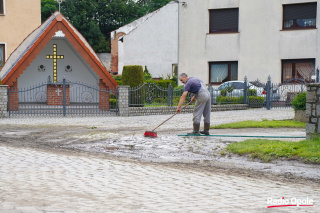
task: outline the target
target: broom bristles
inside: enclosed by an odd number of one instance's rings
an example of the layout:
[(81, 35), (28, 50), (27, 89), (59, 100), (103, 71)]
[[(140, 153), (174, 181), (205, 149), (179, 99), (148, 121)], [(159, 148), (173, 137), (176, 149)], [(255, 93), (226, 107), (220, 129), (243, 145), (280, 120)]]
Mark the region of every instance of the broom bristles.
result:
[(146, 131), (144, 134), (145, 137), (157, 137), (157, 133), (155, 132)]

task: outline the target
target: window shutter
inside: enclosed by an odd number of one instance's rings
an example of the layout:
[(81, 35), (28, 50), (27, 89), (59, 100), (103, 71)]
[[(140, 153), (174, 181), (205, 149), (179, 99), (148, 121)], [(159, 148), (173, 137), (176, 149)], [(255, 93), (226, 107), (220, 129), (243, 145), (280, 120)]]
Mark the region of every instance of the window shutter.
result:
[(305, 19), (316, 18), (317, 8), (317, 3), (306, 3), (304, 4), (297, 4), (287, 5), (283, 5), (283, 20), (303, 19)]
[(210, 32), (225, 31), (238, 31), (238, 25), (239, 13), (239, 9), (237, 8), (233, 9), (220, 9), (210, 10)]

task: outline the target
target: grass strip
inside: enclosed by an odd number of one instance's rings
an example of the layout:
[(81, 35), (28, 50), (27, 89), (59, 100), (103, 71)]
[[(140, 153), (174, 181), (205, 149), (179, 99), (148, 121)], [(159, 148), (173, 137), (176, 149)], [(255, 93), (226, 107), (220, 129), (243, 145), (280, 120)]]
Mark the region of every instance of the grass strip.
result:
[(261, 121), (255, 121), (251, 120), (238, 122), (232, 123), (223, 124), (215, 126), (212, 126), (209, 128), (214, 129), (224, 129), (229, 128), (233, 129), (248, 128), (305, 128), (305, 124), (306, 123), (293, 120), (267, 120), (265, 119)]
[(227, 151), (241, 155), (246, 155), (252, 158), (259, 158), (265, 162), (269, 162), (272, 160), (283, 157), (289, 159), (296, 159), (301, 160), (305, 162), (311, 162), (315, 163), (320, 164), (320, 138), (314, 138), (310, 140), (305, 140), (298, 142), (293, 142), (274, 140), (256, 139), (252, 139), (241, 142), (229, 144), (226, 148)]

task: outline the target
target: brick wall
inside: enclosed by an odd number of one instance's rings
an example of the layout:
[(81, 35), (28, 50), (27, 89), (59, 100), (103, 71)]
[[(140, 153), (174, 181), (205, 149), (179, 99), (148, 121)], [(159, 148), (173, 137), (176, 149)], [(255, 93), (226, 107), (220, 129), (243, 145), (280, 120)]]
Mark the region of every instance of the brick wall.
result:
[(0, 85), (0, 118), (3, 118), (8, 117), (7, 106), (8, 101), (7, 94), (7, 85)]
[(119, 72), (118, 67), (118, 43), (119, 37), (123, 36), (126, 34), (122, 32), (120, 32), (118, 33), (114, 36), (114, 39), (111, 39), (111, 73), (117, 73)]
[(101, 91), (99, 93), (99, 106), (100, 110), (107, 111), (105, 110), (109, 110), (110, 106), (109, 105), (109, 95), (108, 88), (105, 84), (105, 82), (104, 84), (101, 78), (99, 81), (99, 88)]
[(9, 96), (10, 104), (10, 111), (17, 111), (18, 109), (18, 81), (14, 82), (12, 86), (9, 87), (10, 91), (10, 98)]
[(311, 139), (313, 135), (317, 135), (320, 136), (320, 84), (310, 84), (308, 85), (307, 86), (306, 107), (306, 115), (307, 119), (306, 128), (306, 135), (307, 139)]
[[(63, 105), (63, 85), (61, 84), (48, 84), (47, 87), (47, 105)], [(66, 105), (70, 105), (70, 85), (65, 85), (66, 91)]]

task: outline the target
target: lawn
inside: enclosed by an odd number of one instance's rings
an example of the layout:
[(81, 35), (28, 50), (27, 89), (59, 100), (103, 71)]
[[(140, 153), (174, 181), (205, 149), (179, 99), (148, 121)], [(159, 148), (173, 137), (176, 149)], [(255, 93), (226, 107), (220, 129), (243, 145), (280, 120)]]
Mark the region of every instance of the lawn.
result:
[(245, 128), (305, 128), (305, 123), (293, 120), (267, 120), (265, 119), (261, 121), (253, 121), (251, 120), (239, 122), (224, 124), (219, 125), (215, 126), (211, 126), (211, 129), (223, 129), (230, 128), (234, 129)]
[(301, 160), (305, 162), (311, 162), (315, 163), (320, 164), (320, 138), (314, 138), (310, 140), (305, 140), (298, 142), (293, 142), (274, 140), (264, 140), (254, 139), (248, 140), (241, 142), (229, 144), (226, 149), (229, 152), (235, 153), (241, 155), (246, 155), (252, 158), (258, 158), (264, 161), (264, 162), (268, 162), (274, 159), (282, 158), (283, 157), (289, 159), (297, 159)]

